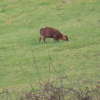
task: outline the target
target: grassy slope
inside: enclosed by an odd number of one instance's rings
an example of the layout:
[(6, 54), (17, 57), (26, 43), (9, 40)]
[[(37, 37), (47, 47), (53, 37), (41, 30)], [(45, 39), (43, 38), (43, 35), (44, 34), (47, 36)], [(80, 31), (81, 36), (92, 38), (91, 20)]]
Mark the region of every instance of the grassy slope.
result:
[[(0, 89), (5, 88), (9, 88), (13, 91), (13, 87), (20, 87), (24, 88), (30, 84), (28, 83), (33, 83), (34, 87), (38, 81), (38, 77), (37, 76), (33, 59), (32, 51), (34, 53), (39, 70), (42, 77), (42, 78), (46, 78), (48, 74), (48, 68), (50, 64), (51, 66), (49, 59), (49, 55), (51, 56), (52, 60), (53, 63), (59, 73), (59, 75), (67, 74), (70, 81), (73, 82), (77, 81), (79, 78), (82, 79), (94, 80), (95, 81), (99, 80), (100, 72), (99, 74), (100, 68), (100, 62), (99, 64), (100, 56), (100, 1), (98, 0), (69, 0), (69, 2), (64, 3), (60, 0), (6, 0), (1, 0), (0, 3)], [(69, 42), (65, 42), (61, 41), (58, 43), (53, 43), (53, 39), (47, 39), (47, 41), (46, 45), (43, 41), (39, 44), (38, 42), (39, 34), (40, 27), (50, 26), (59, 30), (63, 33), (67, 34), (69, 38)], [(51, 77), (52, 75), (51, 80), (55, 74), (53, 70)]]

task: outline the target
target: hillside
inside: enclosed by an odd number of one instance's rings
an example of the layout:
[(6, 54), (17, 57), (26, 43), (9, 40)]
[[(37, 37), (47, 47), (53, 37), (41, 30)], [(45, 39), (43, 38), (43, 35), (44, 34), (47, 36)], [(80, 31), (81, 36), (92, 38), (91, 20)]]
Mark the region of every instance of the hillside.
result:
[[(31, 83), (34, 87), (38, 87), (38, 81), (39, 81), (34, 62), (33, 55), (34, 54), (36, 61), (41, 77), (45, 80), (46, 80), (49, 72), (49, 66), (50, 66), (54, 65), (59, 75), (66, 75), (68, 76), (68, 80), (67, 84), (73, 83), (78, 81), (81, 80), (88, 80), (93, 81), (94, 85), (96, 81), (100, 81), (100, 72), (99, 74), (100, 68), (100, 0), (44, 0), (1, 0), (0, 3), (0, 91), (7, 88), (11, 91), (21, 91), (30, 87), (29, 84)], [(42, 41), (39, 44), (38, 42), (40, 34), (40, 29), (47, 26), (52, 27), (57, 29), (62, 33), (66, 34), (68, 36), (69, 40), (68, 42), (60, 41), (57, 43), (53, 43), (53, 39), (46, 39), (47, 44)], [(55, 79), (56, 75), (55, 71), (51, 67), (51, 74), (50, 79), (51, 81)], [(50, 60), (50, 56), (51, 58), (51, 63)]]

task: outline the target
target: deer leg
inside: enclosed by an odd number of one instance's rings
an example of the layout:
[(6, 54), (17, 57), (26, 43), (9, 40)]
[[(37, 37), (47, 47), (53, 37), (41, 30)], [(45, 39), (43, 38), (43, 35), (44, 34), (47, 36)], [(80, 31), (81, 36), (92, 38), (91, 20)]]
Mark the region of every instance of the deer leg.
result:
[(57, 37), (58, 36), (54, 35), (54, 43), (56, 39), (57, 42)]
[(54, 38), (54, 42), (55, 44), (55, 40)]
[(46, 39), (44, 35), (43, 38), (43, 39), (46, 44), (45, 38)]
[(44, 41), (44, 37), (42, 35), (39, 39), (39, 44), (42, 38)]
[(39, 44), (41, 40), (41, 36), (39, 39)]

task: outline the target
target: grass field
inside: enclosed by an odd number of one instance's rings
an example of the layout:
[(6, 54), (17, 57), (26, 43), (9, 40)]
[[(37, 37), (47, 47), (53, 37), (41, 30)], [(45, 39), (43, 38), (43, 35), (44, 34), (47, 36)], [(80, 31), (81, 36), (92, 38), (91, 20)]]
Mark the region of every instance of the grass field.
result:
[[(92, 80), (95, 84), (96, 81), (100, 81), (100, 0), (45, 0), (1, 0), (0, 3), (0, 91), (2, 91), (2, 89), (9, 89), (9, 91), (22, 91), (28, 87), (29, 87), (30, 82), (35, 88), (38, 87), (38, 76), (36, 72), (35, 63), (34, 65), (33, 54), (34, 54), (36, 61), (41, 76), (45, 81), (47, 78), (49, 70), (49, 66), (50, 66), (54, 65), (59, 75), (67, 75), (69, 81), (65, 81), (69, 83), (71, 82), (73, 83), (84, 79), (88, 80)], [(66, 34), (69, 38), (69, 42), (66, 42), (60, 41), (57, 43), (53, 43), (53, 39), (47, 39), (45, 44), (42, 40), (40, 44), (38, 42), (40, 34), (40, 28), (46, 27), (47, 26), (52, 27), (57, 29), (62, 33)], [(53, 80), (56, 76), (55, 72), (52, 67), (51, 71), (52, 69), (50, 80)], [(50, 61), (49, 54), (52, 60), (52, 64)]]

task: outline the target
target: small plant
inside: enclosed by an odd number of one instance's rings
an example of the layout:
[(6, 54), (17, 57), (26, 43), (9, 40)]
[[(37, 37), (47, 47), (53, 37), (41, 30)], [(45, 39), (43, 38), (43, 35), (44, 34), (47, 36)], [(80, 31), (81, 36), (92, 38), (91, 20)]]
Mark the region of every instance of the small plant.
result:
[[(57, 78), (55, 80), (51, 81), (50, 80), (50, 66), (49, 69), (49, 77), (48, 81), (45, 82), (41, 77), (40, 73), (39, 72), (38, 68), (34, 55), (33, 56), (33, 57), (37, 73), (38, 77), (39, 77), (39, 81), (40, 87), (38, 90), (35, 90), (32, 85), (33, 84), (30, 84), (31, 88), (32, 89), (28, 92), (22, 92), (20, 96), (19, 94), (16, 98), (16, 100), (100, 100), (100, 82), (97, 82), (95, 86), (96, 87), (88, 86), (78, 87), (73, 82), (73, 88), (71, 85), (67, 86), (68, 85), (63, 84), (63, 80), (67, 79), (68, 76), (62, 76), (58, 77), (58, 74), (56, 69), (54, 65), (52, 64), (54, 70), (57, 75)], [(5, 89), (1, 92), (0, 93), (0, 100), (2, 99), (3, 100), (13, 100), (8, 90), (9, 89)], [(84, 81), (79, 82), (79, 84), (86, 85), (88, 81), (86, 80), (82, 80)], [(50, 61), (52, 63), (51, 57), (49, 55)], [(56, 84), (57, 81), (58, 83), (59, 81), (60, 85)], [(77, 88), (74, 87), (75, 85)]]

